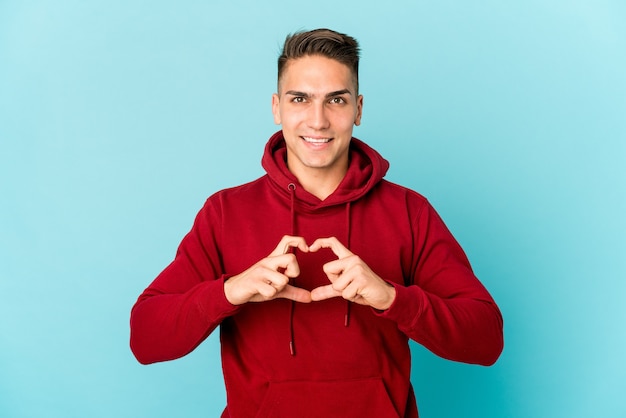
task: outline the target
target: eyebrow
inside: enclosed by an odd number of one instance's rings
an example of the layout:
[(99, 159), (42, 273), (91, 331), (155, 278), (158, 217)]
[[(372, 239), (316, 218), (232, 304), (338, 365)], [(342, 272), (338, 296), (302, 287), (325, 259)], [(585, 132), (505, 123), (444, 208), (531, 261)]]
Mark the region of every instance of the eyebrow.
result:
[[(340, 90), (328, 93), (325, 96), (325, 98), (329, 98), (338, 96), (346, 94), (351, 95), (353, 94), (347, 89), (343, 89), (341, 90)], [(303, 97), (308, 98), (312, 96), (308, 93), (291, 90), (285, 93), (286, 95), (290, 95)]]

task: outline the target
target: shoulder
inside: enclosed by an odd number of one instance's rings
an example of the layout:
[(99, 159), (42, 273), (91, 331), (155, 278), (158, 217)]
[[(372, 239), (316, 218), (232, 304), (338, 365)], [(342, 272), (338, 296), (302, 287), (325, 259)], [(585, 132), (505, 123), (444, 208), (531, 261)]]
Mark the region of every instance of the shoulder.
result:
[(393, 213), (399, 217), (404, 212), (411, 219), (419, 218), (422, 214), (427, 213), (432, 207), (430, 203), (426, 197), (418, 192), (405, 186), (383, 179), (371, 191), (365, 198), (369, 207), (379, 207), (386, 212)]
[(253, 198), (255, 194), (261, 193), (267, 186), (267, 174), (252, 181), (239, 185), (223, 189), (216, 192), (209, 196), (207, 200), (210, 202), (213, 201), (218, 201), (226, 199), (238, 199), (242, 198), (247, 199)]
[(391, 182), (385, 179), (382, 179), (377, 188), (378, 193), (380, 193), (381, 197), (396, 197), (405, 199), (408, 203), (419, 205), (429, 205), (428, 199), (423, 195), (416, 191), (405, 186), (400, 185), (396, 183)]
[(226, 210), (235, 206), (248, 205), (260, 199), (263, 195), (267, 193), (268, 179), (266, 174), (250, 182), (220, 190), (210, 195), (206, 200), (203, 208), (204, 210), (221, 211)]

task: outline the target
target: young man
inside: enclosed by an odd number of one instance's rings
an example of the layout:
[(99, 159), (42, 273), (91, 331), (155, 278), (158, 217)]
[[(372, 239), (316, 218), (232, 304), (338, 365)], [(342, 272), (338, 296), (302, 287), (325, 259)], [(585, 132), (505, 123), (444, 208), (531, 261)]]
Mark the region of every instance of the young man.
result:
[(131, 348), (141, 364), (170, 360), (189, 354), (219, 325), (227, 402), (223, 417), (417, 417), (417, 406), (410, 380), (411, 359), (409, 337), (440, 356), (455, 361), (487, 365), (494, 363), (503, 348), (502, 317), (495, 303), (473, 273), (464, 252), (426, 199), (417, 193), (382, 179), (390, 165), (376, 151), (352, 136), (353, 125), (359, 125), (364, 101), (358, 90), (358, 45), (355, 39), (326, 29), (289, 35), (279, 59), (278, 91), (272, 98), (273, 119), (283, 128), (269, 139), (261, 162), (268, 174), (248, 184), (218, 192), (207, 200), (172, 262), (141, 295), (131, 312)]

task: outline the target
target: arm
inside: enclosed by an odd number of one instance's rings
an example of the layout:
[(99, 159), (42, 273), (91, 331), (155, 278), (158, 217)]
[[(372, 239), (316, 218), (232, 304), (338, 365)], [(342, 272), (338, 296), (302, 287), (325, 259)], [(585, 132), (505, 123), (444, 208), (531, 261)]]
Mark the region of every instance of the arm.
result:
[(316, 251), (322, 248), (330, 248), (338, 258), (323, 267), (331, 284), (314, 289), (311, 293), (313, 300), (321, 300), (333, 297), (342, 297), (347, 300), (372, 307), (376, 314), (394, 321), (403, 333), (441, 357), (462, 362), (489, 365), (497, 360), (503, 348), (502, 319), (499, 309), (487, 291), (474, 275), (464, 252), (431, 206), (425, 201), (414, 225), (415, 254), (412, 269), (412, 275), (406, 286), (390, 281), (385, 281), (368, 267), (359, 257), (348, 250), (335, 238), (320, 239), (311, 245), (310, 251)]
[(396, 290), (396, 298), (388, 310), (379, 314), (396, 322), (401, 331), (439, 356), (456, 361), (485, 365), (491, 365), (496, 361), (503, 349), (503, 322), (501, 314), (496, 304), (488, 292), (473, 273), (466, 255), (431, 205), (426, 202), (414, 223), (415, 247), (417, 256), (412, 267), (413, 274), (408, 287), (392, 283)]
[(173, 262), (144, 290), (131, 310), (130, 325), (130, 346), (138, 361), (144, 364), (175, 359), (184, 356), (194, 349), (220, 324), (223, 319), (235, 313), (238, 308), (229, 303), (224, 293), (224, 285), (225, 275), (221, 268), (217, 242), (219, 242), (219, 215), (208, 201), (197, 216), (190, 232), (183, 238)]
[(271, 254), (238, 275), (228, 276), (222, 271), (219, 247), (220, 216), (218, 211), (214, 209), (209, 200), (197, 216), (192, 229), (181, 242), (175, 259), (140, 296), (131, 312), (131, 348), (138, 361), (144, 364), (175, 359), (184, 356), (193, 350), (226, 318), (236, 313), (241, 305), (248, 302), (258, 302), (279, 298), (286, 298), (301, 302), (310, 302), (310, 292), (289, 285), (289, 278), (299, 275), (299, 267), (291, 249), (308, 250), (303, 238), (285, 236)]

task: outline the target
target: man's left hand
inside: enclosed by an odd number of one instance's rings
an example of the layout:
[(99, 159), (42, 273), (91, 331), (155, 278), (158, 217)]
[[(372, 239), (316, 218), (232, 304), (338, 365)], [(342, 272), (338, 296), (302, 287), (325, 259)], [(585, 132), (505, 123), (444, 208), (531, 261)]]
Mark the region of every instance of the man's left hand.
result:
[(339, 259), (324, 264), (323, 269), (332, 284), (319, 287), (311, 291), (311, 297), (314, 302), (335, 297), (342, 297), (347, 300), (381, 310), (387, 310), (394, 301), (396, 294), (395, 288), (372, 271), (366, 263), (340, 243), (338, 239), (334, 237), (317, 239), (309, 248), (309, 252), (315, 252), (322, 248), (330, 248)]

